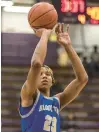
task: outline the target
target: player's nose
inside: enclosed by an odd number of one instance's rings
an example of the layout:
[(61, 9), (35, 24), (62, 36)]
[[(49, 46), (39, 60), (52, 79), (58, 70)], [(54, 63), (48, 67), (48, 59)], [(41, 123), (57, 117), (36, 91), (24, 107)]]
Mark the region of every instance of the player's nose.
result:
[(42, 77), (44, 79), (46, 79), (47, 78), (46, 74), (43, 74)]

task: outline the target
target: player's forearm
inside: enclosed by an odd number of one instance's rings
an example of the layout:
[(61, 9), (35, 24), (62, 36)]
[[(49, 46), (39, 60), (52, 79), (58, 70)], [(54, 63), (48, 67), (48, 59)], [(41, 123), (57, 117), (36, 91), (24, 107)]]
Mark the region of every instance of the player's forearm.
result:
[(43, 32), (42, 36), (41, 36), (40, 40), (37, 45), (35, 49), (34, 53), (31, 60), (31, 64), (33, 65), (35, 63), (40, 63), (38, 64), (42, 65), (45, 59), (47, 51), (48, 35), (45, 33), (47, 32)]
[(81, 61), (79, 57), (73, 48), (72, 45), (65, 45), (65, 49), (70, 59), (75, 73), (76, 77), (79, 81), (86, 81), (88, 78), (87, 74)]

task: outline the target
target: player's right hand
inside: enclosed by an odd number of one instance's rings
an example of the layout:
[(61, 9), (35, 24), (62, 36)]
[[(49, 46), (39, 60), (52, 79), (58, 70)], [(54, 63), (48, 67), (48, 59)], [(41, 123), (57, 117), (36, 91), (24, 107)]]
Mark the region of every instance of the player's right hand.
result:
[(50, 29), (41, 28), (39, 29), (33, 29), (35, 33), (36, 36), (40, 37), (44, 34), (42, 33), (46, 34), (47, 37), (50, 37), (52, 30)]
[(52, 28), (54, 29), (49, 29), (43, 28), (37, 29), (33, 28), (34, 31), (36, 36), (41, 37), (44, 32), (49, 38), (52, 32), (55, 32), (55, 30), (58, 25), (58, 23)]

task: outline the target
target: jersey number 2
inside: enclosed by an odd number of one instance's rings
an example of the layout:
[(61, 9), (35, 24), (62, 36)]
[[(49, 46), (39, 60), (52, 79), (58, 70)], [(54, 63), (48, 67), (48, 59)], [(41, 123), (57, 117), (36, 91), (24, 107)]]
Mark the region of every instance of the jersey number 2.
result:
[(52, 132), (56, 132), (56, 125), (57, 121), (56, 117), (51, 117), (50, 115), (46, 115), (45, 118), (44, 126), (43, 130), (50, 132), (51, 131)]

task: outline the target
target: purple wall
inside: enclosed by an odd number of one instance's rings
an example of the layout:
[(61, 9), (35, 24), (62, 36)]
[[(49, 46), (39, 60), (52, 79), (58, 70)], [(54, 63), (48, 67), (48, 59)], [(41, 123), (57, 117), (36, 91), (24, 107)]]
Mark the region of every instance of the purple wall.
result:
[[(30, 34), (14, 33), (2, 33), (1, 36), (2, 51), (1, 55), (2, 53), (2, 64), (12, 64), (19, 65), (28, 64), (26, 65), (30, 64), (31, 60), (32, 54), (39, 40), (39, 38), (34, 35)], [(57, 65), (57, 50), (56, 52), (58, 45), (55, 43), (49, 42), (48, 46), (48, 50), (45, 62), (45, 64), (53, 66)]]

